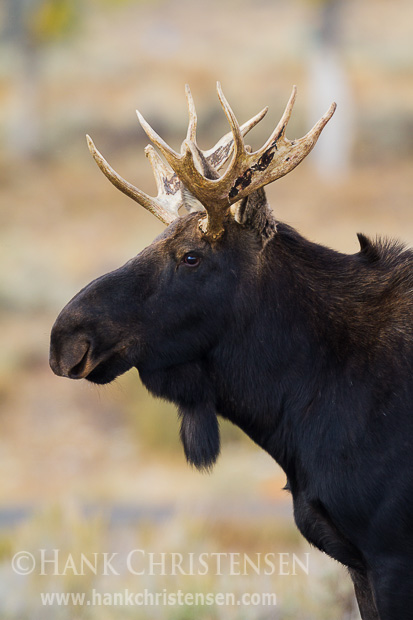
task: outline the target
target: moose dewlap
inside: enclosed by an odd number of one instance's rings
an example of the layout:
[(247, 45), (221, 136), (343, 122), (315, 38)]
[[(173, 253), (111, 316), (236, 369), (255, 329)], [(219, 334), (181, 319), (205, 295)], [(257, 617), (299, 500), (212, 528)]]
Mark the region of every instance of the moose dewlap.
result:
[(127, 264), (89, 284), (68, 303), (56, 320), (51, 336), (50, 364), (55, 374), (105, 384), (135, 366), (143, 383), (155, 395), (176, 403), (181, 421), (181, 436), (187, 460), (199, 468), (210, 468), (220, 451), (218, 415), (234, 422), (274, 458), (285, 471), (292, 496), (296, 524), (308, 541), (349, 568), (363, 620), (410, 620), (413, 616), (413, 295), (413, 253), (397, 243), (372, 241), (359, 233), (360, 251), (353, 255), (342, 254), (304, 239), (292, 228), (276, 220), (266, 201), (264, 186), (292, 171), (310, 152), (335, 109), (335, 103), (305, 137), (291, 141), (284, 137), (296, 95), (295, 87), (282, 118), (264, 146), (254, 153), (244, 142), (245, 135), (266, 115), (266, 109), (240, 127), (218, 84), (218, 95), (231, 129), (211, 150), (203, 151), (196, 145), (196, 111), (188, 86), (189, 127), (180, 154), (171, 149), (138, 114), (142, 126), (163, 158), (149, 145), (146, 150), (157, 183), (157, 197), (151, 197), (123, 179), (107, 163), (88, 136), (90, 152), (105, 175), (117, 187), (168, 225), (164, 233)]

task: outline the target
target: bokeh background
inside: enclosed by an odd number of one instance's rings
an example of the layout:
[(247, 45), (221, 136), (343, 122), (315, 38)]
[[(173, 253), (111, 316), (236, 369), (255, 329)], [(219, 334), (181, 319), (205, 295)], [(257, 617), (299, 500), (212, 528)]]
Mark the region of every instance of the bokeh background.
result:
[[(90, 618), (95, 619), (151, 618), (250, 619), (358, 619), (351, 588), (344, 569), (305, 544), (292, 525), (290, 497), (281, 489), (285, 478), (274, 462), (236, 429), (223, 424), (223, 452), (211, 475), (203, 475), (186, 466), (178, 437), (178, 425), (174, 408), (149, 396), (141, 386), (135, 370), (104, 388), (54, 377), (48, 367), (48, 333), (59, 310), (86, 282), (122, 264), (146, 246), (163, 228), (156, 219), (112, 187), (96, 167), (86, 148), (85, 133), (91, 134), (98, 147), (121, 174), (150, 194), (156, 191), (143, 151), (147, 141), (135, 118), (136, 106), (164, 138), (177, 148), (185, 134), (187, 119), (183, 84), (189, 83), (198, 107), (200, 145), (208, 149), (228, 129), (214, 90), (218, 78), (241, 123), (268, 104), (271, 111), (249, 138), (253, 147), (260, 146), (278, 121), (293, 84), (298, 84), (298, 98), (287, 136), (302, 136), (335, 99), (339, 107), (312, 154), (295, 172), (267, 189), (275, 214), (313, 240), (346, 252), (357, 252), (356, 231), (401, 238), (410, 244), (413, 237), (413, 5), (410, 0), (102, 0), (2, 0), (0, 7), (0, 185), (1, 215), (0, 308), (1, 330), (0, 371), (0, 617), (6, 619)], [(23, 548), (37, 555), (39, 549), (61, 549), (61, 556), (145, 549), (150, 552), (213, 553), (310, 553), (310, 573), (285, 576), (146, 576), (142, 579), (126, 573), (116, 577), (89, 576), (17, 576), (11, 568), (11, 557)], [(126, 607), (41, 607), (40, 591), (88, 591), (92, 587), (109, 592), (144, 589), (198, 592), (277, 592), (277, 607), (130, 608)]]

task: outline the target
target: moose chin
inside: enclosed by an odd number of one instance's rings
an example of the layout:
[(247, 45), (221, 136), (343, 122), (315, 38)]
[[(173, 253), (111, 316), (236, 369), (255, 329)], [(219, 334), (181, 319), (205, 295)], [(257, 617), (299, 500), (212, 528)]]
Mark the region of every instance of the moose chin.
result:
[(57, 375), (105, 384), (134, 366), (150, 393), (176, 403), (181, 423), (181, 438), (188, 461), (199, 468), (210, 468), (218, 457), (220, 445), (218, 416), (231, 420), (274, 458), (286, 473), (298, 528), (309, 542), (349, 568), (363, 620), (412, 620), (413, 614), (413, 252), (396, 243), (371, 240), (359, 233), (360, 251), (349, 256), (310, 242), (289, 226), (276, 220), (266, 200), (263, 187), (293, 170), (310, 152), (335, 110), (335, 103), (304, 138), (290, 141), (284, 136), (296, 95), (295, 87), (282, 118), (264, 146), (254, 153), (243, 138), (265, 116), (266, 109), (240, 127), (218, 84), (218, 95), (231, 129), (212, 149), (203, 152), (196, 144), (196, 110), (188, 87), (189, 128), (179, 154), (170, 148), (138, 114), (142, 126), (163, 158), (150, 145), (146, 148), (159, 193), (152, 198), (123, 179), (109, 165), (88, 137), (90, 152), (105, 175), (117, 187), (168, 225), (164, 233), (126, 265), (94, 281), (77, 294), (60, 313), (52, 329), (50, 364)]

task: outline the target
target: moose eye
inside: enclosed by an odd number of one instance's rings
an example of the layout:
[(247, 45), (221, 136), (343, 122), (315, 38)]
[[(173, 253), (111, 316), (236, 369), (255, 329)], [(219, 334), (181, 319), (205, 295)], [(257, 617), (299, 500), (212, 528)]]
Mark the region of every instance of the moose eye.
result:
[(194, 253), (189, 252), (185, 254), (182, 260), (182, 263), (187, 266), (191, 267), (195, 267), (199, 265), (200, 261), (200, 257)]

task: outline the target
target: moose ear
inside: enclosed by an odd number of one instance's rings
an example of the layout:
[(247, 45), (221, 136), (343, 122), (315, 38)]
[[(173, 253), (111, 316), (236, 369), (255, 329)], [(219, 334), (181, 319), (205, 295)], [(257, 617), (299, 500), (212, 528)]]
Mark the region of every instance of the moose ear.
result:
[(180, 434), (187, 460), (190, 463), (200, 470), (207, 470), (211, 468), (217, 459), (220, 451), (220, 440), (219, 425), (216, 412), (212, 405), (206, 403), (203, 403), (192, 406), (179, 406), (179, 414), (181, 418), (181, 425)]
[(276, 222), (267, 201), (264, 189), (260, 188), (234, 205), (233, 210), (234, 217), (237, 222), (243, 226), (254, 230), (262, 240), (263, 248), (276, 232)]
[(368, 237), (361, 233), (357, 233), (358, 238), (360, 246), (360, 254), (370, 262), (373, 263), (380, 259), (380, 253), (377, 247)]

